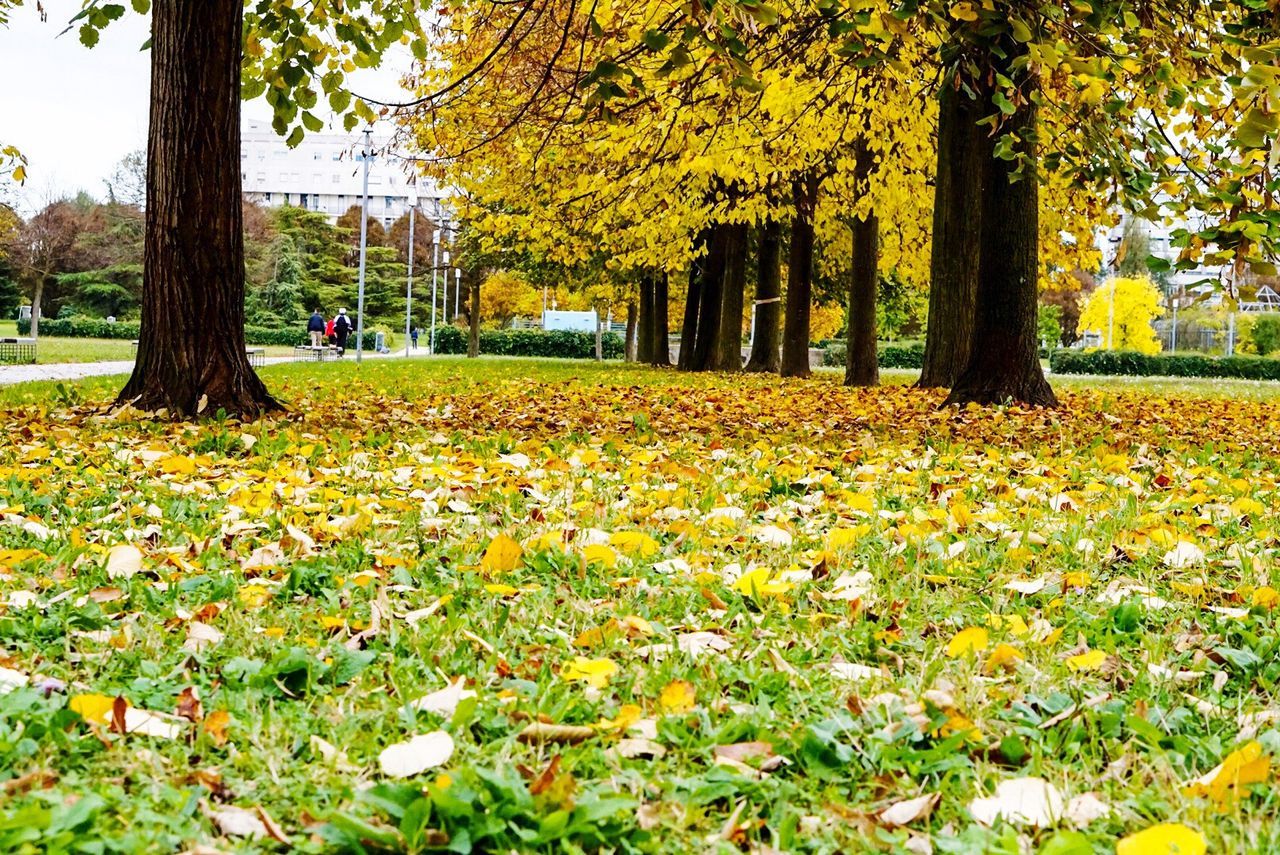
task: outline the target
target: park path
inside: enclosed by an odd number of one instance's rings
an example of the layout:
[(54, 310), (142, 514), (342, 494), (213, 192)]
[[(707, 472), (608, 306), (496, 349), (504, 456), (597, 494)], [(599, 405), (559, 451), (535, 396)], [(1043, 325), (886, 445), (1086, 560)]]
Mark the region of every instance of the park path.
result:
[[(131, 374), (134, 364), (133, 360), (77, 363), (66, 363), (11, 365), (0, 366), (0, 386), (10, 385), (28, 382), (77, 380), (90, 377)], [(364, 353), (364, 359), (396, 357), (404, 358), (402, 349), (389, 354)], [(265, 357), (264, 364), (269, 365), (293, 362), (293, 357)], [(354, 359), (354, 352), (349, 352), (347, 359)]]

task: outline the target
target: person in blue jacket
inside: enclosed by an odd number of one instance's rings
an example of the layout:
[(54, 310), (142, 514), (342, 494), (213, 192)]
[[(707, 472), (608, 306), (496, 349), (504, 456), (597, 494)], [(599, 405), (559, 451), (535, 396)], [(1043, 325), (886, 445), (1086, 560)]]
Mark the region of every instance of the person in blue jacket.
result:
[(307, 329), (309, 333), (312, 347), (322, 347), (325, 331), (326, 322), (318, 307), (313, 312), (309, 319)]

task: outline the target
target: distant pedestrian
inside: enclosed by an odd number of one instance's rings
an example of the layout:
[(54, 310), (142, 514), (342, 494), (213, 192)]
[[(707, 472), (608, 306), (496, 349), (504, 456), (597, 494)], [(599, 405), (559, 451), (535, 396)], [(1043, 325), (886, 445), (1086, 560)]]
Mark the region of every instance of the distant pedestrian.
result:
[(346, 309), (340, 309), (338, 315), (334, 320), (334, 328), (339, 357), (344, 355), (349, 334), (353, 330), (353, 325), (346, 313)]
[(336, 341), (335, 319), (329, 319), (326, 324), (325, 331), (325, 337), (329, 345), (333, 345)]
[(309, 333), (312, 347), (320, 347), (324, 342), (326, 326), (325, 319), (317, 307), (313, 312), (309, 319), (307, 329)]
[(419, 330), (416, 326), (411, 329), (411, 337), (412, 347), (415, 351), (418, 347)]

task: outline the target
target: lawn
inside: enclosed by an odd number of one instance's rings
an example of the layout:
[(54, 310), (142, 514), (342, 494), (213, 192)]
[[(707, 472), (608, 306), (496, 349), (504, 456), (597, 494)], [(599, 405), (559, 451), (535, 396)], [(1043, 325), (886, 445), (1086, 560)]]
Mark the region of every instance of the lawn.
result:
[(1196, 383), (1059, 382), (1062, 411), (938, 410), (940, 395), (897, 385), (865, 392), (840, 388), (829, 374), (810, 381), (711, 376), (569, 362), (443, 360), (269, 367), (262, 374), (291, 404), (290, 415), (259, 423), (160, 424), (82, 406), (106, 400), (119, 378), (2, 391), (0, 538), (0, 851), (168, 851), (206, 846), (226, 851), (458, 851), (1108, 853), (1202, 852), (1272, 852), (1280, 848), (1271, 759), (1280, 748), (1275, 569), (1279, 418), (1272, 386)]
[[(37, 362), (43, 364), (113, 361), (130, 361), (135, 357), (130, 341), (121, 339), (105, 339), (40, 336), (37, 348)], [(16, 321), (0, 321), (0, 338), (17, 336)], [(292, 355), (292, 349), (287, 347), (266, 347), (267, 356), (283, 356)], [(300, 341), (304, 336), (301, 332), (299, 336)]]

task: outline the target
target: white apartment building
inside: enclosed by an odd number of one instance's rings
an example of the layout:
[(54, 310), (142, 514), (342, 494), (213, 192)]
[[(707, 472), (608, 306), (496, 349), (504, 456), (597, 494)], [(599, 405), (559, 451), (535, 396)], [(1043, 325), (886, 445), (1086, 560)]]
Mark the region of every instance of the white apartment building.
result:
[[(249, 199), (268, 206), (293, 205), (326, 214), (331, 223), (350, 208), (361, 203), (363, 174), (362, 134), (308, 134), (296, 148), (290, 149), (267, 121), (246, 119), (242, 127), (241, 164), (243, 192)], [(375, 155), (369, 166), (369, 214), (388, 227), (408, 210), (410, 193), (415, 175), (409, 163), (398, 157), (385, 155), (390, 139), (374, 134), (373, 141)], [(440, 216), (444, 194), (431, 180), (417, 176), (417, 185), (420, 211), (430, 217)]]

